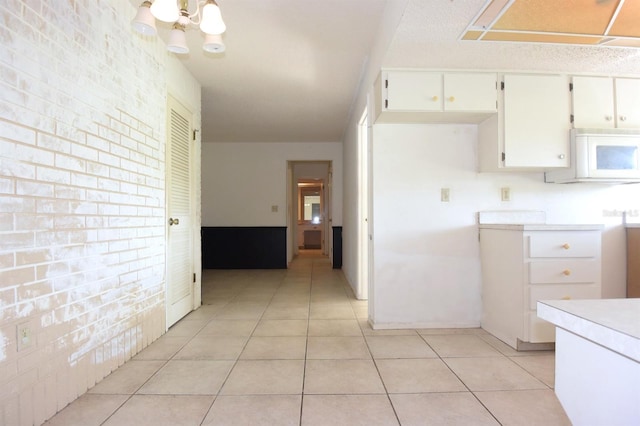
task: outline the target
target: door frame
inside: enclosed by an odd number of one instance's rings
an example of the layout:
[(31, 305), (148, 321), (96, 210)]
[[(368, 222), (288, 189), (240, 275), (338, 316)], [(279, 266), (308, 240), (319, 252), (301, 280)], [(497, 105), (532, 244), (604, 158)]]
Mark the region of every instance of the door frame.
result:
[(371, 130), (368, 117), (369, 113), (368, 108), (365, 108), (358, 122), (357, 162), (358, 172), (358, 197), (357, 218), (358, 222), (357, 231), (357, 257), (358, 265), (356, 298), (362, 300), (368, 299), (370, 294), (370, 280), (371, 272), (370, 268), (371, 260), (371, 218), (370, 171), (371, 164), (370, 162)]
[(295, 165), (312, 164), (326, 165), (327, 169), (326, 176), (320, 176), (316, 175), (310, 176), (305, 176), (305, 178), (313, 178), (324, 179), (323, 184), (323, 214), (324, 218), (322, 226), (323, 238), (323, 254), (328, 256), (333, 263), (332, 255), (333, 251), (332, 226), (333, 205), (332, 200), (332, 182), (333, 160), (287, 160), (287, 180), (286, 184), (287, 198), (287, 262), (290, 263), (299, 252), (297, 235), (298, 231), (298, 188), (297, 181), (298, 177), (295, 172)]

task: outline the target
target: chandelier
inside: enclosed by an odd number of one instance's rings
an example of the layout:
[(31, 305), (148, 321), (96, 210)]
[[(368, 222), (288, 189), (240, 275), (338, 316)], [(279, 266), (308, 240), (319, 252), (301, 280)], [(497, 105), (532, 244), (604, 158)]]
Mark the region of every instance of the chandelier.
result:
[(198, 26), (205, 36), (203, 47), (206, 52), (219, 53), (224, 52), (225, 46), (222, 41), (222, 33), (226, 31), (226, 26), (222, 19), (221, 12), (215, 0), (197, 0), (195, 13), (188, 12), (188, 0), (157, 0), (153, 1), (144, 1), (139, 7), (136, 15), (132, 22), (133, 29), (140, 34), (154, 37), (157, 33), (155, 22), (157, 20), (173, 24), (170, 34), (167, 48), (171, 53), (184, 54), (190, 53), (187, 45), (185, 31)]

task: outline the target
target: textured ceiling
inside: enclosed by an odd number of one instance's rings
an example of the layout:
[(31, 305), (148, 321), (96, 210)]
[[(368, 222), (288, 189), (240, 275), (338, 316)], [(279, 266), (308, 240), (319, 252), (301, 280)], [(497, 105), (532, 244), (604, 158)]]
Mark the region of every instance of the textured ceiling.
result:
[[(541, 43), (489, 42), (459, 40), (467, 27), (489, 2), (482, 0), (410, 0), (384, 60), (383, 67), (414, 67), (437, 68), (490, 69), (522, 71), (573, 72), (640, 76), (640, 49), (615, 47), (566, 45)], [(526, 0), (533, 3), (539, 0)]]
[[(359, 81), (382, 20), (391, 15), (384, 7), (406, 8), (382, 62), (382, 67), (416, 67), (446, 69), (483, 69), (594, 73), (640, 76), (640, 49), (629, 48), (529, 43), (470, 41), (460, 40), (464, 32), (490, 1), (476, 0), (217, 0), (228, 28), (224, 38), (226, 53), (219, 55), (202, 54), (200, 31), (188, 31), (191, 53), (180, 59), (202, 85), (203, 142), (333, 142), (342, 140)], [(551, 0), (525, 0), (531, 3)], [(552, 0), (560, 4), (566, 0)], [(596, 2), (617, 0), (589, 0)]]

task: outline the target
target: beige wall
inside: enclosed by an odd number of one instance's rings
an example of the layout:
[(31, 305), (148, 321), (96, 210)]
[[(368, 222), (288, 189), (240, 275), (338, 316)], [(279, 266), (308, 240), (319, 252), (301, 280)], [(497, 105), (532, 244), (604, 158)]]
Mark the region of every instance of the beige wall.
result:
[[(45, 2), (23, 1), (4, 2), (0, 7), (4, 26), (0, 35), (0, 314), (0, 425), (40, 424), (165, 332), (165, 116), (167, 90), (180, 92), (176, 96), (193, 110), (197, 127), (200, 121), (200, 87), (176, 59), (170, 57), (158, 41), (139, 37), (129, 29), (135, 10), (128, 1)], [(30, 328), (30, 344), (19, 348), (16, 329)]]

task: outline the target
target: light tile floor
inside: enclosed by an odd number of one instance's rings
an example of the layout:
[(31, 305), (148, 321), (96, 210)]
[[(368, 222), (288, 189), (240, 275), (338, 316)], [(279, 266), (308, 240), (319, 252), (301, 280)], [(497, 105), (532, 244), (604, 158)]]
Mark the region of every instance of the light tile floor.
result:
[(59, 413), (46, 424), (51, 426), (94, 425), (332, 425), (566, 425), (570, 423), (554, 394), (554, 354), (550, 352), (517, 352), (480, 329), (372, 330), (367, 322), (367, 302), (354, 299), (341, 271), (332, 269), (327, 258), (311, 255), (297, 257), (288, 270), (227, 270), (205, 271), (202, 285), (203, 306), (172, 327), (166, 334)]

